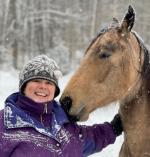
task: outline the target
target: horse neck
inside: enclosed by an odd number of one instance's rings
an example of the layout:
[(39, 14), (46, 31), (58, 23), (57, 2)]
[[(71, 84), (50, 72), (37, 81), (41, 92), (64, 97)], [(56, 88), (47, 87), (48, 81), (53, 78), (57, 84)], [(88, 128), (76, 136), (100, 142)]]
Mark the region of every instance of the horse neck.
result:
[(145, 123), (150, 121), (146, 120), (148, 118), (149, 120), (150, 116), (150, 81), (147, 79), (144, 80), (139, 82), (135, 88), (136, 88), (134, 92), (132, 90), (131, 92), (132, 94), (127, 96), (125, 99), (120, 102), (120, 112), (124, 125), (127, 130), (130, 128), (135, 127), (135, 128), (139, 126), (140, 123)]
[[(122, 115), (122, 117), (126, 117), (125, 120), (127, 117), (128, 114), (131, 119), (135, 116), (136, 117), (134, 114), (138, 113), (142, 115), (141, 113), (144, 112), (143, 114), (147, 112), (145, 111), (149, 111), (149, 116), (150, 114), (150, 61), (150, 56), (149, 51), (139, 37), (134, 33), (135, 37), (136, 37), (138, 42), (140, 46), (139, 59), (140, 57), (140, 64), (141, 70), (139, 70), (137, 78), (135, 82), (131, 88), (128, 93), (120, 102), (120, 111)], [(133, 110), (133, 113), (132, 112)]]

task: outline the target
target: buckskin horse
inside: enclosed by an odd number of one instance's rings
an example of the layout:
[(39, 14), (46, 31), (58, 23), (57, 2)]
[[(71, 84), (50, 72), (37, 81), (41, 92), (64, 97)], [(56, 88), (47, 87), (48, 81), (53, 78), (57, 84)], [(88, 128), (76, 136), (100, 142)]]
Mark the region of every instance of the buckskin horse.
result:
[(119, 157), (150, 157), (150, 73), (149, 52), (141, 39), (135, 31), (132, 31), (135, 19), (135, 14), (133, 9), (130, 5), (125, 16), (121, 22), (114, 18), (112, 25), (106, 28), (102, 29), (96, 37), (91, 43), (87, 49), (79, 67), (75, 73), (69, 81), (61, 96), (60, 101), (63, 107), (68, 115), (73, 120), (78, 120), (82, 121), (88, 119), (89, 113), (96, 109), (96, 108), (101, 107), (115, 101), (119, 101), (120, 103), (119, 113), (120, 113), (122, 119), (124, 130), (124, 141), (119, 154)]

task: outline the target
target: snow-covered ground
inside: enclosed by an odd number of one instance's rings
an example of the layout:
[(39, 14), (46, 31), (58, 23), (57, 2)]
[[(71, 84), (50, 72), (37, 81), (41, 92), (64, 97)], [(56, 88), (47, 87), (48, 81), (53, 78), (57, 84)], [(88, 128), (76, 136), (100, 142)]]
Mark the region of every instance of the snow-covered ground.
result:
[[(12, 93), (18, 91), (18, 72), (12, 69), (8, 70), (10, 71), (0, 71), (0, 99), (1, 105), (0, 103), (0, 108), (1, 110), (4, 106), (4, 102), (7, 96)], [(89, 120), (81, 124), (91, 125), (97, 123), (102, 123), (106, 121), (111, 121), (116, 113), (118, 112), (118, 104), (116, 103), (112, 104), (109, 105), (109, 106), (99, 109), (90, 114)], [(123, 135), (119, 136), (116, 141), (113, 145), (110, 145), (108, 146), (100, 152), (90, 156), (91, 157), (117, 157), (121, 146), (123, 141)], [(61, 90), (62, 91), (70, 77), (71, 77), (72, 73), (70, 74), (65, 76), (61, 78), (59, 83)], [(59, 99), (59, 98), (60, 97), (56, 98)]]

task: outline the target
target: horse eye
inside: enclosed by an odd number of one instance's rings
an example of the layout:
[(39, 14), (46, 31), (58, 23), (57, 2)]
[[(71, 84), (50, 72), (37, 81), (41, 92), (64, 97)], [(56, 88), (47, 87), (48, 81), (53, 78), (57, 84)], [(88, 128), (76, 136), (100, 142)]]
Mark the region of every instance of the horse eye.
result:
[(105, 52), (104, 53), (100, 53), (99, 56), (101, 59), (105, 59), (111, 56), (109, 55), (111, 54), (109, 54)]

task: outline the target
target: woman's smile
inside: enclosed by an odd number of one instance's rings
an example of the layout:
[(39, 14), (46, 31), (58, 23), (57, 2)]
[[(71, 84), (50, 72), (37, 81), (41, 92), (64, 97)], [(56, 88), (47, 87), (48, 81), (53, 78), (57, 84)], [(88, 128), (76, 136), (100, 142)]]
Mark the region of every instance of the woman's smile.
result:
[(43, 97), (49, 96), (45, 93), (41, 92), (35, 92), (35, 95)]

